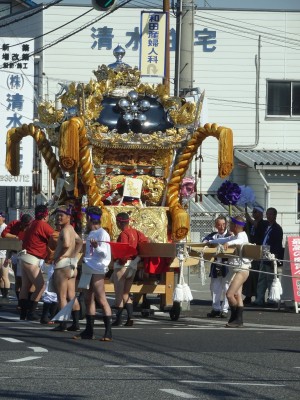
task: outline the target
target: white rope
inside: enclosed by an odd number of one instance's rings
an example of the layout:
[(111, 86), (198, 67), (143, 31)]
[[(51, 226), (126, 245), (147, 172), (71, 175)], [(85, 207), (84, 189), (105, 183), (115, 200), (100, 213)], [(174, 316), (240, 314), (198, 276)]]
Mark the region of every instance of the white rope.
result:
[[(284, 277), (297, 279), (300, 277), (298, 276), (291, 275), (280, 273), (282, 272), (277, 272), (277, 276), (280, 277)], [(250, 268), (249, 271), (256, 273), (259, 273), (267, 275), (274, 275), (274, 272), (268, 272), (264, 271), (256, 270)], [(217, 263), (223, 266), (226, 266), (230, 268), (236, 268), (236, 266), (230, 264), (219, 262)], [(275, 257), (276, 262), (281, 261), (279, 262), (284, 261), (290, 263), (295, 261), (288, 260), (284, 260), (276, 259)], [(229, 258), (235, 258), (238, 256), (230, 254), (226, 254), (226, 257)], [(265, 259), (258, 259), (254, 261), (259, 261), (263, 262), (264, 261), (268, 261)], [(210, 264), (216, 261), (205, 260), (205, 262), (210, 263)], [(200, 256), (201, 252), (197, 250), (193, 249), (193, 251), (199, 253), (199, 256)], [(200, 258), (199, 257), (191, 256), (190, 257), (191, 258), (196, 259)]]

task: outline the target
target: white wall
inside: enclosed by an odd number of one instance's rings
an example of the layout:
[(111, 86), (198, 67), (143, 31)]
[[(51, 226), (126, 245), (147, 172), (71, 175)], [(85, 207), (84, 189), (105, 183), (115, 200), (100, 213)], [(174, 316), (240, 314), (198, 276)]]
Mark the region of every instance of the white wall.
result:
[[(208, 121), (232, 128), (235, 145), (252, 145), (255, 140), (255, 98), (256, 76), (255, 58), (258, 53), (258, 39), (261, 34), (260, 119), (260, 137), (257, 149), (300, 149), (300, 121), (271, 121), (265, 119), (266, 91), (266, 80), (271, 78), (300, 80), (300, 54), (298, 42), (300, 31), (300, 12), (234, 11), (205, 9), (196, 10), (194, 31), (206, 29), (216, 32), (216, 49), (212, 52), (205, 52), (203, 46), (194, 46), (194, 74), (195, 86), (205, 90), (208, 103)], [(100, 21), (94, 21), (103, 14), (88, 7), (81, 7), (58, 5), (50, 8), (32, 18), (23, 21), (10, 27), (10, 34), (36, 35), (40, 32), (42, 23), (43, 44), (50, 47), (43, 51), (42, 56), (44, 78), (43, 94), (49, 89), (49, 95), (52, 100), (59, 89), (58, 83), (76, 81), (87, 82), (94, 77), (92, 71), (100, 65), (114, 62), (112, 51), (119, 43), (124, 47), (131, 38), (125, 34), (140, 25), (140, 10), (136, 9), (122, 8)], [(217, 177), (218, 142), (213, 138), (208, 138), (203, 142), (202, 191), (217, 190), (222, 181)], [(106, 26), (113, 29), (112, 49), (93, 47), (92, 28), (98, 29)], [(255, 172), (247, 174), (248, 183), (256, 187), (259, 201), (263, 200), (264, 189)], [(133, 66), (138, 64), (139, 51), (133, 50), (132, 46), (127, 49), (124, 61)], [(90, 26), (62, 41), (62, 37), (93, 21)], [(171, 54), (171, 78), (174, 78), (174, 50)], [(60, 26), (89, 11), (89, 13), (64, 27)], [(171, 16), (171, 28), (175, 28), (175, 18)], [(8, 35), (7, 30), (0, 30), (0, 36)], [(36, 49), (42, 46), (36, 43)], [(48, 33), (57, 28), (54, 32)]]

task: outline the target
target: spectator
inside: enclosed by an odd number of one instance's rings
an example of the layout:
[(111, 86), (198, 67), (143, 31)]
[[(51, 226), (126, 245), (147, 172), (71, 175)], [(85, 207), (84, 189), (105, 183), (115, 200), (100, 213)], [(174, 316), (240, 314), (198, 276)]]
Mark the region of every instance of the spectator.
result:
[[(283, 249), (282, 245), (283, 239), (283, 231), (280, 225), (276, 222), (277, 214), (277, 210), (274, 208), (268, 208), (266, 213), (268, 224), (267, 228), (265, 232), (264, 237), (262, 244), (270, 246), (270, 253), (274, 254), (276, 258), (282, 260), (283, 258)], [(257, 290), (257, 294), (256, 299), (253, 304), (259, 306), (265, 306), (265, 296), (267, 288), (269, 294), (273, 280), (274, 267), (272, 261), (263, 260), (260, 264), (260, 271), (258, 279)], [(267, 302), (272, 303), (271, 300)], [(267, 272), (268, 274), (263, 273)]]
[[(7, 255), (7, 251), (5, 250), (0, 250), (0, 285), (2, 297), (2, 299), (7, 299), (10, 287), (9, 272)], [(4, 213), (1, 210), (0, 215), (0, 235), (5, 230), (6, 226)]]
[[(130, 295), (130, 288), (131, 288), (140, 258), (139, 256), (133, 256), (128, 259), (117, 259), (114, 263), (114, 273), (113, 273), (115, 293), (116, 298), (115, 299), (117, 310), (116, 319), (112, 325), (117, 326), (121, 325), (122, 321), (121, 322), (123, 308), (125, 308), (127, 312), (127, 321), (124, 326), (132, 326), (133, 322), (132, 318), (133, 312), (133, 304)], [(121, 231), (117, 240), (117, 242), (123, 243), (127, 243), (135, 249), (137, 249), (139, 243), (148, 242), (148, 240), (143, 233), (129, 226), (130, 219), (128, 213), (122, 212), (116, 215), (117, 226)]]
[[(232, 268), (230, 272), (231, 277), (229, 287), (226, 294), (231, 310), (231, 315), (226, 327), (239, 328), (243, 326), (243, 308), (242, 287), (249, 274), (249, 269), (251, 266), (251, 260), (245, 258), (233, 257), (229, 259), (228, 265)], [(248, 243), (248, 237), (244, 229), (246, 223), (242, 217), (231, 217), (230, 230), (234, 234), (228, 237), (209, 241), (209, 243), (221, 243), (226, 251), (228, 247), (240, 244), (244, 244)]]
[(57, 220), (61, 227), (61, 231), (59, 235), (54, 255), (54, 285), (57, 291), (59, 307), (61, 309), (65, 307), (69, 299), (70, 302), (75, 296), (75, 300), (72, 313), (73, 319), (73, 324), (67, 328), (65, 320), (52, 330), (57, 331), (79, 331), (80, 306), (75, 294), (75, 281), (77, 274), (77, 264), (82, 246), (82, 240), (76, 232), (71, 224), (71, 216), (72, 212), (70, 206), (61, 206), (55, 211)]
[[(43, 276), (40, 267), (47, 254), (47, 245), (49, 238), (53, 232), (53, 228), (48, 223), (49, 217), (48, 208), (44, 205), (38, 205), (35, 209), (35, 219), (26, 230), (24, 233), (22, 248), (23, 246), (24, 253), (19, 257), (22, 274), (22, 285), (19, 298), (20, 298), (20, 305), (21, 309), (20, 314), (20, 320), (37, 320), (40, 318), (36, 313), (36, 309), (45, 287)], [(32, 294), (30, 299), (28, 301), (28, 293), (32, 283), (36, 289)]]
[[(8, 224), (2, 233), (2, 238), (13, 238), (18, 239), (22, 241), (23, 239), (25, 230), (28, 228), (33, 219), (30, 214), (23, 214), (19, 220), (14, 220), (8, 223)], [(21, 288), (22, 282), (21, 273), (21, 269), (18, 264), (17, 253), (16, 251), (9, 251), (9, 258), (11, 259), (12, 267), (14, 272), (15, 278), (15, 291), (18, 301), (19, 299), (19, 295)]]
[[(226, 297), (226, 293), (229, 287), (229, 283), (228, 276), (229, 271), (228, 267), (223, 264), (227, 262), (227, 258), (221, 257), (216, 257), (211, 264), (210, 273), (211, 282), (210, 287), (212, 298), (212, 311), (206, 315), (207, 317), (212, 318), (218, 317), (225, 318), (227, 317), (229, 305)], [(203, 239), (203, 242), (207, 242), (214, 239), (222, 238), (231, 236), (227, 229), (226, 225), (227, 225), (226, 217), (220, 214), (215, 220), (215, 227), (216, 231), (212, 232)], [(223, 296), (223, 301), (221, 300)]]
[(101, 307), (103, 311), (103, 319), (105, 327), (105, 331), (104, 336), (99, 340), (104, 341), (112, 341), (111, 325), (112, 321), (112, 314), (111, 309), (106, 297), (104, 281), (105, 275), (108, 271), (108, 267), (111, 261), (110, 236), (101, 226), (101, 218), (102, 212), (100, 208), (95, 206), (86, 208), (87, 221), (87, 225), (89, 232), (86, 242), (86, 247), (84, 261), (82, 268), (82, 275), (78, 287), (84, 289), (84, 295), (86, 307), (86, 329), (79, 335), (74, 337), (74, 339), (94, 339), (94, 324), (96, 311), (95, 300)]
[[(247, 224), (246, 231), (248, 232), (249, 242), (258, 245), (262, 245), (264, 237), (265, 231), (267, 229), (268, 223), (263, 217), (264, 209), (258, 205), (253, 208), (252, 214), (252, 218), (247, 212), (246, 215)], [(258, 272), (252, 272), (255, 271), (259, 271), (260, 264), (260, 260), (253, 260), (251, 264), (251, 268), (248, 279), (246, 281), (243, 286), (243, 294), (245, 297), (243, 301), (245, 305), (251, 303), (253, 295), (256, 297), (257, 290)]]

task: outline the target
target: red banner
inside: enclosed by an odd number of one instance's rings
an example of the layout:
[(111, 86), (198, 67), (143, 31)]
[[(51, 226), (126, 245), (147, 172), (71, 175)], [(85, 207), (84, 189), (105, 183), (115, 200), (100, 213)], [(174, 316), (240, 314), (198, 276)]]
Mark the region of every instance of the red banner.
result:
[(292, 282), (294, 295), (294, 301), (298, 303), (300, 302), (300, 237), (288, 237), (288, 242), (289, 254), (291, 271), (291, 275), (295, 277), (297, 278), (292, 278)]

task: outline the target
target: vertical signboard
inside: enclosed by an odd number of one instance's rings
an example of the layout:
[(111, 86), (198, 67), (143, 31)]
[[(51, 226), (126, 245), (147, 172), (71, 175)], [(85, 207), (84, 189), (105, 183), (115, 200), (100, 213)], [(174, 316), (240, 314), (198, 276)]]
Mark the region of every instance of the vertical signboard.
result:
[(285, 251), (283, 267), (282, 288), (283, 289), (282, 300), (290, 300), (295, 302), (295, 308), (297, 313), (299, 312), (300, 294), (300, 237), (288, 237), (286, 246)]
[(167, 14), (164, 12), (149, 12), (143, 11), (141, 14), (141, 35), (140, 58), (140, 69), (142, 77), (143, 76), (165, 77), (166, 46), (167, 24)]
[(1, 42), (0, 83), (1, 88), (0, 93), (0, 105), (1, 109), (0, 118), (0, 137), (1, 141), (0, 152), (0, 186), (32, 186), (33, 148), (33, 141), (32, 137), (23, 138), (20, 147), (20, 176), (11, 176), (5, 167), (6, 151), (6, 134), (9, 129), (16, 128), (24, 124), (28, 124), (33, 121), (34, 83), (34, 58), (29, 56), (33, 49), (33, 42), (25, 38), (8, 38), (2, 37)]

